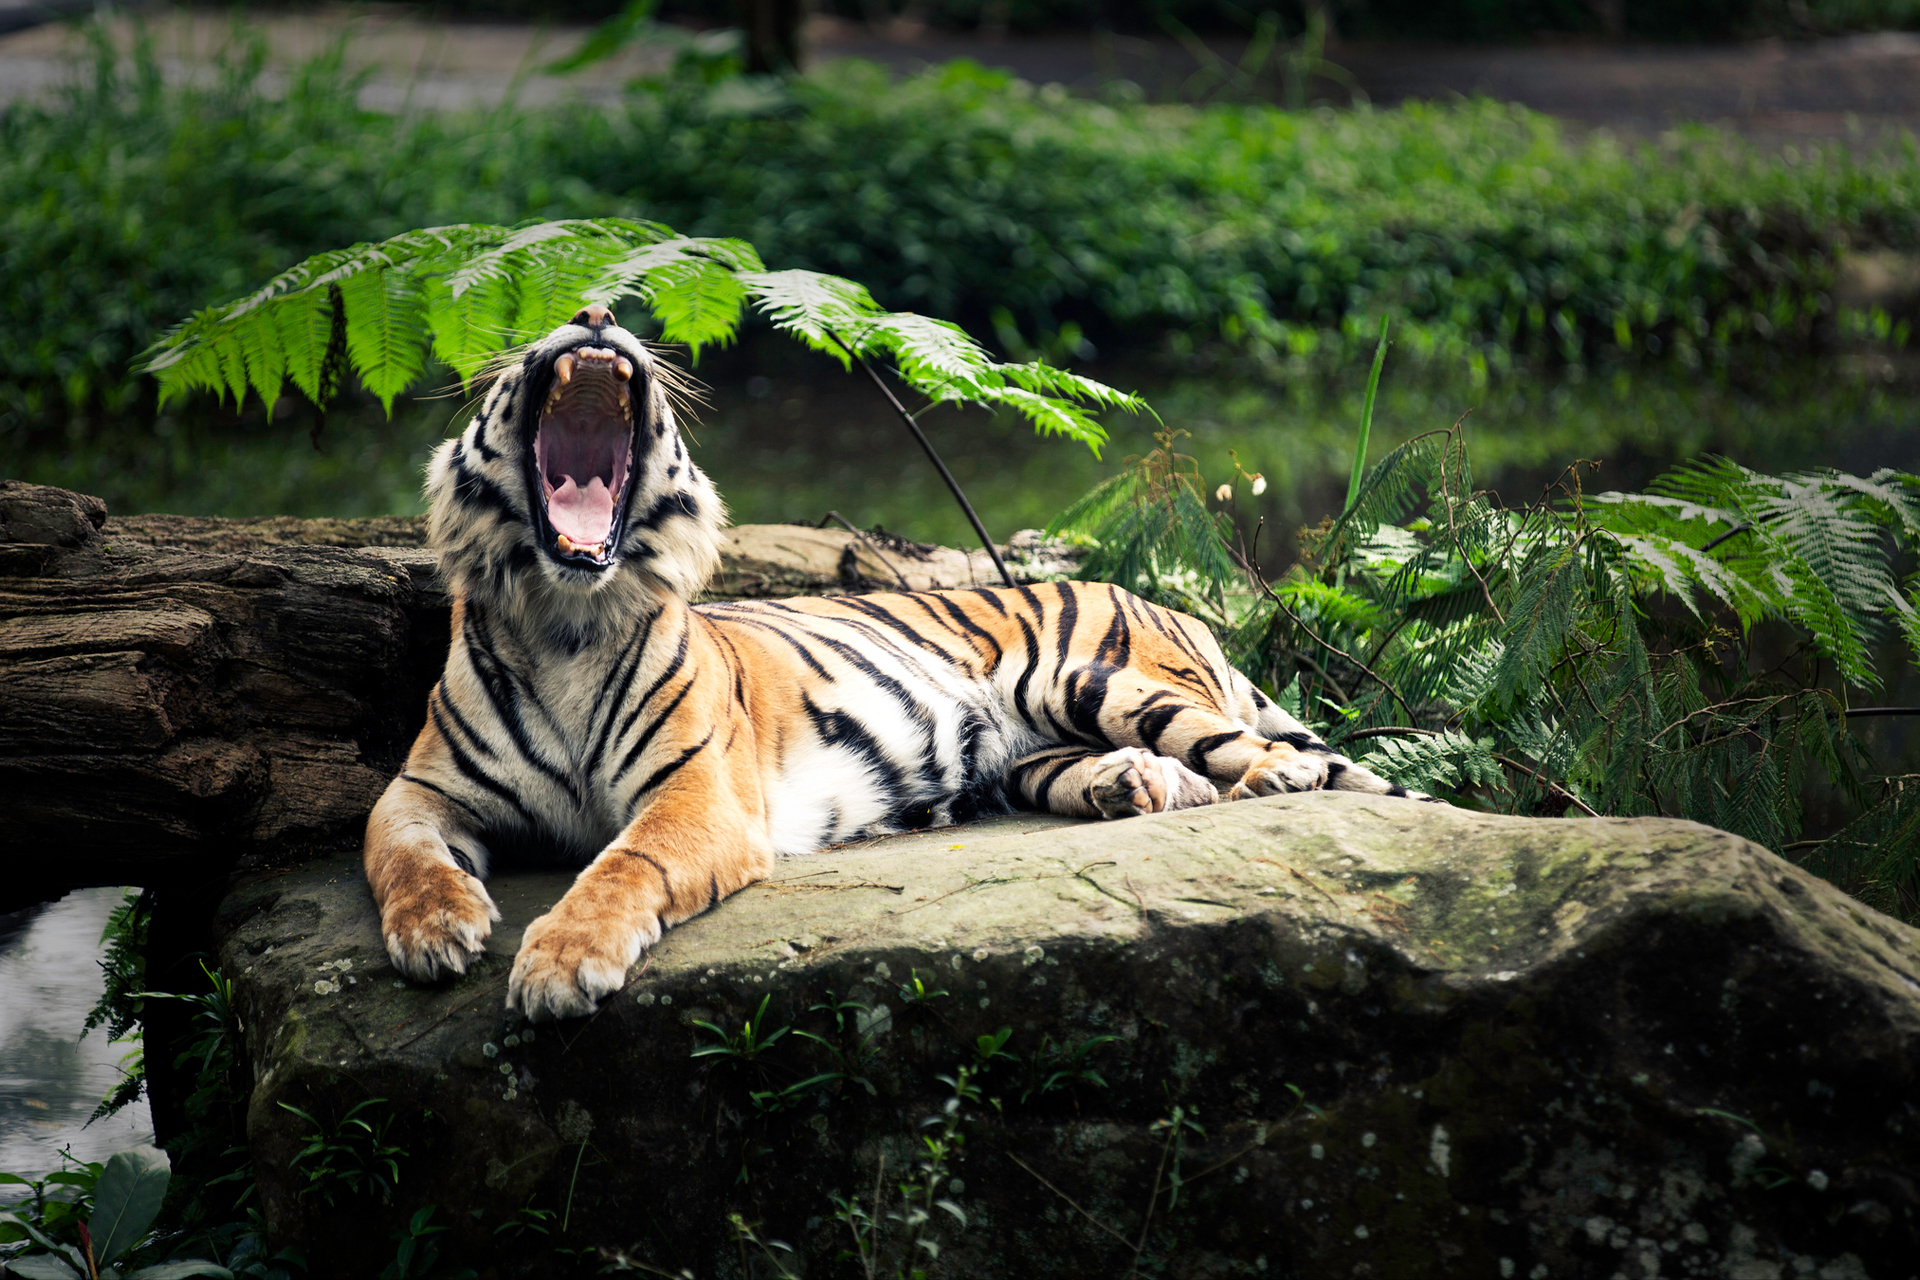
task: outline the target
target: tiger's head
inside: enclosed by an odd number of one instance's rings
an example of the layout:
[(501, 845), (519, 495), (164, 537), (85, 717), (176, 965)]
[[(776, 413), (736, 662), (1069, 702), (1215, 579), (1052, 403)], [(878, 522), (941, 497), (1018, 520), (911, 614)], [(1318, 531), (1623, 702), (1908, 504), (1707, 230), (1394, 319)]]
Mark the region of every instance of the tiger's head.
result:
[(427, 478), (430, 538), (455, 591), (519, 607), (572, 615), (632, 606), (636, 595), (696, 595), (716, 567), (724, 510), (708, 478), (694, 465), (681, 438), (664, 386), (673, 373), (603, 306), (591, 305), (527, 349), (519, 365), (500, 376), (465, 431), (436, 449)]

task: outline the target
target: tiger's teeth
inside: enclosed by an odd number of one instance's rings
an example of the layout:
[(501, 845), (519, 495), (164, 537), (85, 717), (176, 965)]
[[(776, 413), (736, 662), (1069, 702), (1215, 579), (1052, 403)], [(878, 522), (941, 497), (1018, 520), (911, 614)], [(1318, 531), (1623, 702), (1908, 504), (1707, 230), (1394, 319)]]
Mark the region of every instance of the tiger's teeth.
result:
[(634, 371), (633, 364), (623, 356), (616, 359), (615, 364), (615, 370), (619, 378), (623, 380), (630, 380)]
[(569, 353), (560, 356), (556, 362), (555, 369), (556, 375), (561, 385), (568, 383), (573, 375), (575, 363), (575, 357)]
[(561, 553), (570, 553), (576, 550), (576, 545), (565, 533), (559, 533), (556, 539), (556, 544)]

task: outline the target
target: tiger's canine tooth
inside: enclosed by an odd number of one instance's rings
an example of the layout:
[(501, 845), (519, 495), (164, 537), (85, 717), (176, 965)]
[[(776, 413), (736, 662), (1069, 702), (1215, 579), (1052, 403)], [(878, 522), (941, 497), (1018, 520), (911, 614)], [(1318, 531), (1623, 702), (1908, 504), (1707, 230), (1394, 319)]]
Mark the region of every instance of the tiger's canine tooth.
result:
[(569, 382), (573, 374), (575, 363), (575, 357), (570, 353), (560, 355), (555, 364), (555, 372), (559, 382), (563, 385)]
[(556, 544), (559, 550), (564, 553), (570, 553), (576, 550), (576, 545), (565, 533), (559, 533), (556, 538)]
[(615, 361), (614, 367), (617, 374), (622, 380), (630, 380), (634, 371), (632, 363), (625, 356), (620, 356)]

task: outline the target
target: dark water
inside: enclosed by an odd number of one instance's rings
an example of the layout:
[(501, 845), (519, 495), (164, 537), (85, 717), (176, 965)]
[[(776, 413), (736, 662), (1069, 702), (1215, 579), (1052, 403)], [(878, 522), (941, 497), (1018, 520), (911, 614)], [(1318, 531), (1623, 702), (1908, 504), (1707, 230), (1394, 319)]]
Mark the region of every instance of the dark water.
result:
[(152, 1141), (152, 1123), (144, 1100), (88, 1127), (86, 1120), (105, 1093), (121, 1079), (116, 1065), (130, 1046), (110, 1044), (103, 1029), (80, 1038), (85, 1016), (101, 994), (103, 977), (98, 966), (102, 929), (127, 892), (119, 887), (78, 890), (57, 901), (0, 917), (0, 1170), (35, 1176), (60, 1169), (63, 1146), (83, 1161), (102, 1160), (112, 1153)]

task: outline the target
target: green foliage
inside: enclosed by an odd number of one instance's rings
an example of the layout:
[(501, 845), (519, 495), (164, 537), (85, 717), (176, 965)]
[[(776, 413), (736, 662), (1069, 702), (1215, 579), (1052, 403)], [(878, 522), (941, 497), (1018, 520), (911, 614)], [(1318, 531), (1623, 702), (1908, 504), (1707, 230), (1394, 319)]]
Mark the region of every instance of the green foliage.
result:
[(376, 1198), (383, 1203), (390, 1203), (400, 1179), (400, 1162), (408, 1152), (389, 1139), (394, 1117), (386, 1098), (369, 1098), (355, 1105), (330, 1124), (283, 1101), (278, 1106), (303, 1120), (310, 1129), (306, 1145), (293, 1158), (289, 1167), (302, 1173), (306, 1180), (300, 1194), (316, 1196), (332, 1207), (339, 1196)]
[[(1667, 472), (1640, 494), (1583, 494), (1573, 471), (1531, 505), (1511, 508), (1474, 486), (1461, 426), (1408, 440), (1366, 471), (1344, 515), (1305, 533), (1308, 561), (1275, 585), (1222, 565), (1221, 513), (1208, 511), (1198, 470), (1175, 471), (1154, 455), (1070, 511), (1059, 527), (1097, 544), (1086, 571), (1179, 605), (1207, 604), (1236, 664), (1373, 770), (1460, 803), (1524, 813), (1664, 814), (1701, 820), (1794, 854), (1876, 906), (1920, 919), (1920, 796), (1907, 777), (1879, 777), (1846, 723), (1853, 700), (1920, 655), (1920, 580), (1898, 576), (1920, 546), (1920, 477), (1885, 469), (1863, 478), (1823, 469), (1770, 477), (1712, 457)], [(1804, 793), (1815, 784), (1837, 789), (1860, 816), (1825, 840), (1802, 841)]]
[[(1517, 356), (1591, 361), (1624, 351), (1685, 363), (1728, 360), (1741, 346), (1802, 347), (1826, 320), (1835, 258), (1850, 247), (1911, 247), (1920, 166), (1817, 147), (1788, 160), (1759, 155), (1712, 131), (1685, 132), (1648, 147), (1567, 137), (1547, 118), (1491, 103), (1293, 114), (1263, 106), (1172, 107), (1070, 98), (958, 63), (897, 84), (876, 68), (837, 64), (791, 82), (781, 111), (721, 109), (695, 75), (638, 91), (614, 111), (573, 106), (398, 118), (359, 111), (338, 51), (300, 71), (283, 95), (261, 92), (262, 52), (243, 32), (214, 83), (168, 85), (150, 50), (121, 65), (108, 51), (65, 97), (0, 110), (0, 414), (15, 429), (156, 412), (129, 366), (166, 325), (337, 245), (379, 245), (416, 227), (601, 219), (660, 220), (703, 242), (743, 234), (768, 262), (864, 280), (883, 307), (958, 318), (999, 308), (1040, 347), (1075, 323), (1099, 343), (1171, 337), (1178, 352), (1221, 342), (1279, 367), (1370, 348), (1378, 315), (1394, 314), (1402, 354), (1500, 365)], [(485, 284), (467, 299), (410, 272), (360, 271), (345, 306), (368, 309), (348, 354), (376, 369), (379, 394), (391, 395), (421, 347), (382, 345), (411, 316), (438, 315), (434, 348), (469, 361), (510, 338), (466, 327), (565, 306)], [(329, 300), (319, 288), (273, 310), (273, 325), (207, 369), (228, 394), (256, 383), (317, 381)]]
[(380, 1280), (472, 1280), (478, 1274), (471, 1268), (450, 1269), (441, 1267), (441, 1242), (434, 1238), (451, 1228), (431, 1223), (438, 1206), (427, 1205), (415, 1212), (406, 1227), (394, 1234), (393, 1238), (397, 1243), (395, 1259), (380, 1273)]
[[(47, 1202), (41, 1184), (34, 1184), (34, 1204), (27, 1214), (13, 1213), (3, 1216), (9, 1236), (28, 1241), (29, 1251), (5, 1258), (7, 1273), (25, 1280), (188, 1280), (189, 1276), (233, 1280), (230, 1270), (201, 1259), (178, 1258), (139, 1264), (134, 1256), (156, 1251), (151, 1231), (172, 1174), (167, 1154), (157, 1148), (148, 1147), (117, 1153), (104, 1164), (83, 1165), (63, 1181), (79, 1193), (71, 1200)], [(26, 1181), (12, 1174), (0, 1177), (17, 1183)]]
[(1042, 432), (1068, 435), (1097, 449), (1106, 434), (1088, 408), (1144, 408), (1137, 398), (1048, 365), (997, 363), (957, 325), (907, 313), (884, 313), (864, 287), (839, 277), (801, 270), (766, 272), (752, 246), (738, 240), (686, 238), (657, 223), (610, 219), (434, 228), (312, 257), (241, 300), (200, 312), (159, 339), (142, 366), (160, 381), (162, 401), (192, 389), (212, 389), (243, 403), (249, 389), (272, 406), (288, 380), (321, 407), (330, 399), (342, 359), (391, 412), (393, 399), (422, 375), (430, 350), (468, 381), (499, 360), (502, 341), (531, 340), (569, 319), (585, 302), (639, 298), (650, 310), (663, 341), (685, 345), (696, 359), (702, 346), (731, 342), (749, 305), (779, 329), (843, 364), (883, 357), (930, 403), (959, 403), (1006, 409), (1026, 417)]
[(122, 1078), (95, 1108), (87, 1123), (112, 1115), (141, 1097), (146, 1085), (141, 1016), (145, 997), (145, 951), (152, 901), (150, 891), (130, 890), (122, 903), (110, 915), (102, 933), (103, 956), (99, 963), (104, 975), (102, 994), (85, 1019), (81, 1037), (104, 1025), (112, 1043), (132, 1045), (119, 1062)]

